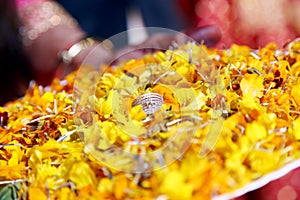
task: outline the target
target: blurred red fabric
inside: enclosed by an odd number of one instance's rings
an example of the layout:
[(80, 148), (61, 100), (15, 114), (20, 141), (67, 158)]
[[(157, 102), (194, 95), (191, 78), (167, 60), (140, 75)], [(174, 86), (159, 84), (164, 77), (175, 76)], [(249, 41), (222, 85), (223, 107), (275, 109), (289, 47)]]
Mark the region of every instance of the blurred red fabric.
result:
[[(264, 46), (270, 42), (276, 42), (280, 48), (282, 46), (288, 41), (295, 39), (300, 34), (300, 13), (299, 15), (300, 2), (295, 0), (266, 0), (262, 1), (258, 0), (241, 0), (237, 1), (231, 0), (191, 0), (187, 1), (181, 0), (181, 8), (185, 11), (186, 15), (194, 18), (194, 23), (190, 23), (198, 27), (210, 25), (217, 25), (221, 30), (222, 34), (222, 38), (216, 47), (227, 48), (232, 44), (246, 45), (254, 48), (258, 48)], [(192, 6), (188, 4), (194, 4)]]
[(253, 200), (251, 199), (260, 200), (296, 200), (300, 199), (300, 168), (297, 168), (281, 178), (271, 182), (265, 186), (261, 188), (254, 191), (248, 193), (240, 197), (235, 199), (236, 200)]

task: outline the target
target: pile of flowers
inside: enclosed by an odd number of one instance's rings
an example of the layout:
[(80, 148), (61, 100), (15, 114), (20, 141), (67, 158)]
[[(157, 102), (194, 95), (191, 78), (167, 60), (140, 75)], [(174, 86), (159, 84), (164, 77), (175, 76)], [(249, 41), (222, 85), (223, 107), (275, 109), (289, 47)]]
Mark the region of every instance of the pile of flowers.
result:
[[(281, 50), (272, 43), (256, 51), (246, 46), (232, 45), (229, 50), (208, 49), (204, 46), (190, 43), (164, 52), (158, 52), (108, 68), (99, 78), (91, 95), (83, 96), (78, 100), (76, 95), (75, 72), (61, 80), (54, 80), (49, 87), (40, 87), (32, 81), (25, 96), (0, 108), (0, 195), (2, 199), (151, 199), (211, 199), (236, 190), (300, 158), (300, 84), (299, 80), (300, 66), (300, 42), (297, 39)], [(166, 148), (171, 156), (161, 155), (151, 166), (126, 160), (126, 155), (111, 148), (116, 146), (132, 154), (137, 155), (158, 150), (182, 127), (189, 132), (188, 127), (194, 127), (185, 137), (173, 140), (173, 149), (184, 147), (180, 154), (172, 153), (172, 147)], [(94, 126), (89, 125), (89, 116), (82, 111), (78, 102), (82, 102), (93, 110), (93, 117), (101, 133), (93, 130)], [(154, 111), (147, 110), (148, 104), (142, 104), (148, 93), (155, 100)], [(166, 159), (173, 156), (177, 158), (170, 162)], [(123, 170), (118, 169), (118, 165), (125, 166)], [(85, 128), (77, 125), (83, 123)], [(203, 60), (203, 51), (206, 56)]]

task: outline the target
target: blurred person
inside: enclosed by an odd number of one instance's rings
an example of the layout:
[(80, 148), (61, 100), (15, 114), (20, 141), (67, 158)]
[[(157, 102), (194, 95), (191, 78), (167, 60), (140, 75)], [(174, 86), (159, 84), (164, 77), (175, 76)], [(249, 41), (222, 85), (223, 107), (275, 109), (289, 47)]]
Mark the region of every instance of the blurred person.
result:
[(132, 11), (136, 11), (137, 15), (134, 17), (141, 17), (142, 24), (146, 27), (155, 27), (166, 28), (179, 31), (190, 27), (189, 22), (185, 18), (183, 13), (176, 0), (153, 0), (149, 1), (133, 0), (79, 0), (75, 2), (67, 0), (57, 0), (78, 22), (83, 29), (89, 36), (103, 38), (108, 38), (114, 35), (127, 30), (128, 28), (128, 16)]
[[(91, 49), (97, 45), (94, 41), (85, 41), (86, 34), (80, 27), (70, 14), (64, 10), (59, 4), (54, 1), (36, 0), (16, 0), (17, 12), (19, 18), (21, 22), (19, 29), (19, 31), (22, 41), (24, 53), (27, 57), (32, 75), (32, 78), (40, 84), (45, 85), (49, 84), (56, 74), (58, 67), (66, 67), (63, 65), (70, 65), (74, 66), (79, 64), (83, 59), (91, 50)], [(80, 43), (78, 50), (63, 61), (62, 52), (68, 51), (72, 46)], [(103, 48), (103, 52), (99, 52), (99, 59), (103, 59), (103, 61), (110, 56), (110, 52)]]
[(17, 14), (15, 11), (14, 1), (0, 1), (0, 36), (1, 40), (0, 45), (0, 64), (1, 68), (0, 79), (0, 102), (1, 104), (6, 101), (11, 100), (22, 95), (24, 91), (25, 87), (28, 83), (28, 81), (31, 77), (29, 71), (29, 66), (24, 54), (22, 50), (22, 44), (18, 35), (18, 30), (20, 22), (18, 21)]
[[(1, 32), (0, 34), (2, 41), (0, 45), (0, 65), (2, 69), (0, 88), (0, 103), (2, 104), (22, 96), (27, 87), (30, 80), (35, 80), (38, 84), (45, 85), (49, 84), (52, 80), (62, 68), (71, 67), (73, 71), (79, 66), (86, 57), (96, 46), (99, 47), (99, 41), (88, 38), (91, 34), (82, 29), (75, 19), (56, 1), (40, 0), (18, 0), (14, 1), (0, 1), (0, 22)], [(211, 27), (207, 27), (198, 29), (190, 33), (197, 39), (206, 41), (212, 44), (216, 43), (219, 37), (218, 29)], [(109, 49), (102, 47), (97, 49), (97, 57), (98, 63), (105, 62), (112, 59), (116, 54)], [(154, 40), (149, 40), (150, 43), (169, 45), (171, 41), (176, 40), (176, 37), (163, 35), (158, 37)], [(97, 18), (90, 18), (89, 21), (97, 21)], [(107, 29), (114, 29), (108, 23)], [(116, 10), (111, 10), (112, 14)], [(163, 40), (168, 42), (158, 42)]]
[[(48, 84), (55, 74), (55, 68), (61, 64), (66, 59), (54, 59), (63, 52), (67, 51), (79, 42), (84, 41), (84, 47), (75, 55), (71, 56), (67, 64), (78, 66), (92, 49), (100, 43), (89, 40), (84, 40), (89, 37), (106, 39), (114, 34), (127, 30), (124, 24), (124, 10), (118, 14), (119, 9), (124, 9), (126, 0), (118, 1), (84, 1), (72, 2), (72, 5), (79, 7), (79, 12), (87, 14), (88, 18), (80, 15), (76, 20), (62, 7), (56, 1), (40, 0), (17, 0), (18, 14), (23, 25), (20, 30), (23, 39), (24, 49), (32, 69), (35, 80), (43, 85)], [(190, 36), (199, 41), (203, 40), (211, 45), (215, 44), (219, 39), (219, 34), (218, 29), (211, 27), (205, 27), (189, 32)], [(180, 24), (179, 20), (171, 19), (176, 16), (175, 11), (170, 13), (169, 20), (166, 20), (158, 18), (150, 20), (157, 23), (151, 25), (163, 26), (161, 28), (171, 28), (180, 29), (184, 27), (180, 25), (175, 26), (177, 21)], [(104, 62), (111, 58), (112, 52), (108, 49), (103, 48), (99, 53), (98, 59)], [(151, 10), (153, 16), (166, 12), (158, 7), (159, 2), (156, 0), (156, 10)], [(156, 40), (151, 40), (151, 43), (161, 45), (159, 41), (166, 40), (165, 36), (159, 37), (155, 36)], [(81, 27), (87, 27), (85, 23), (78, 23), (77, 20), (93, 24), (85, 30)], [(172, 36), (166, 36), (170, 39), (168, 44), (173, 40)], [(112, 13), (113, 15), (106, 16), (107, 13)], [(162, 24), (157, 21), (164, 21)], [(95, 8), (90, 10), (91, 7)], [(112, 7), (111, 3), (114, 3)], [(95, 13), (90, 15), (89, 13)]]
[(271, 42), (277, 43), (279, 47), (284, 46), (287, 42), (292, 40), (299, 36), (300, 30), (300, 22), (299, 17), (300, 2), (296, 0), (265, 0), (263, 1), (255, 0), (189, 0), (182, 0), (180, 2), (185, 11), (185, 13), (193, 18), (197, 27), (209, 25), (215, 25), (220, 28), (222, 35), (221, 41), (216, 45), (221, 48), (229, 48), (231, 44), (247, 45), (253, 48), (257, 48), (262, 47)]

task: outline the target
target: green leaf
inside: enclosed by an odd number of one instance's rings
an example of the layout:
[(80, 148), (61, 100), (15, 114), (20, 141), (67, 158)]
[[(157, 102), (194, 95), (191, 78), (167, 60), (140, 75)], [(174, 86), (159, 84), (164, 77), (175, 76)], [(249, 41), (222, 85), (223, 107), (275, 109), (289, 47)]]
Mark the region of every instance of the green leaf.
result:
[(20, 184), (16, 183), (18, 184), (10, 184), (3, 187), (0, 191), (0, 200), (14, 200), (18, 198), (18, 192), (20, 185)]

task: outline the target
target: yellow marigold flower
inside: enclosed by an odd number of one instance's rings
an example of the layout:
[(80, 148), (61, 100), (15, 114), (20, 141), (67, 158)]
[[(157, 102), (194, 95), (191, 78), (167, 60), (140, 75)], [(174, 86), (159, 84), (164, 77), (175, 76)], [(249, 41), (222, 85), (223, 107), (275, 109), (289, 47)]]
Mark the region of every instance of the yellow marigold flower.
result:
[(256, 142), (266, 137), (267, 135), (267, 131), (264, 125), (256, 121), (253, 122), (248, 124), (247, 124), (245, 132), (247, 137), (253, 142)]
[(294, 63), (291, 67), (291, 75), (297, 77), (299, 76), (300, 70), (300, 61), (298, 61)]
[(69, 173), (70, 180), (74, 182), (79, 189), (91, 185), (96, 185), (98, 181), (97, 180), (93, 170), (90, 167), (87, 163), (83, 162), (78, 162), (80, 163), (74, 163)]
[(117, 178), (114, 184), (114, 194), (116, 199), (122, 199), (124, 198), (126, 194), (126, 190), (128, 186), (128, 181), (126, 177), (125, 176), (121, 176)]
[(98, 191), (103, 194), (108, 193), (112, 193), (113, 191), (113, 181), (108, 178), (104, 178), (100, 179), (98, 186)]
[(130, 111), (130, 115), (133, 121), (134, 120), (135, 120), (139, 122), (147, 117), (147, 114), (143, 111), (142, 106), (143, 105), (139, 105), (132, 107), (132, 109)]
[(256, 172), (261, 173), (263, 174), (275, 169), (276, 169), (280, 162), (281, 156), (280, 157), (280, 152), (270, 152), (263, 150), (254, 150), (250, 152), (248, 158), (251, 169), (255, 171)]
[(296, 84), (298, 85), (294, 85), (291, 92), (292, 97), (296, 103), (298, 107), (299, 105), (300, 107), (300, 84)]
[(241, 81), (240, 86), (242, 91), (244, 95), (249, 94), (254, 98), (255, 97), (261, 97), (262, 95), (262, 91), (264, 88), (263, 83), (264, 79), (263, 76), (261, 76), (257, 74), (245, 74), (243, 79)]
[(293, 124), (294, 136), (296, 140), (300, 140), (300, 117), (298, 117), (294, 122), (293, 120)]
[(53, 102), (54, 101), (54, 97), (53, 93), (49, 92), (47, 92), (43, 94), (41, 98), (43, 100), (46, 102)]
[(46, 191), (42, 191), (41, 188), (37, 187), (30, 187), (28, 192), (28, 196), (29, 200), (37, 200), (35, 199), (43, 200), (47, 200), (47, 196), (45, 192)]
[(1, 176), (0, 174), (1, 179), (12, 180), (19, 179), (23, 177), (25, 168), (25, 163), (22, 162), (17, 165), (7, 165), (3, 163), (2, 162), (0, 166), (0, 170)]
[(191, 199), (192, 195), (193, 189), (192, 185), (186, 183), (185, 176), (184, 178), (183, 174), (178, 171), (169, 171), (164, 177), (160, 187), (157, 189), (159, 189), (161, 193), (168, 195), (171, 199)]
[(95, 104), (94, 104), (96, 112), (100, 115), (107, 119), (108, 118), (110, 117), (113, 111), (112, 110), (113, 103), (112, 100), (114, 93), (113, 91), (110, 91), (108, 95), (107, 99), (103, 98), (101, 98), (95, 101)]

